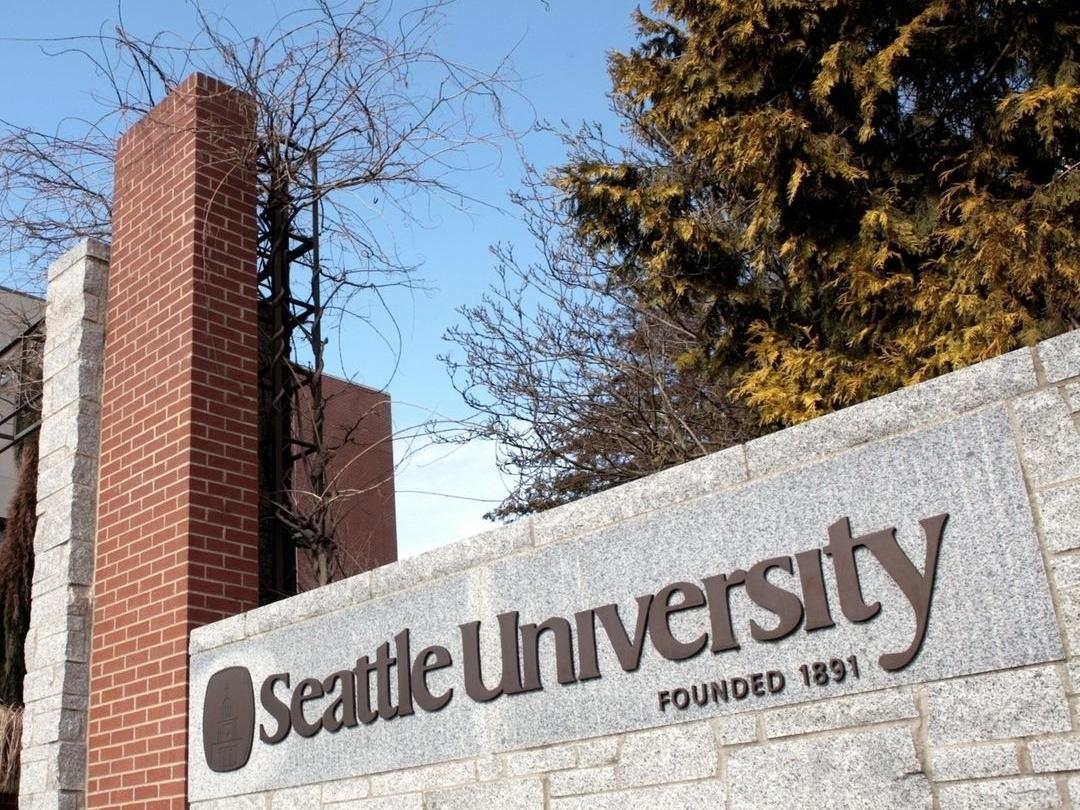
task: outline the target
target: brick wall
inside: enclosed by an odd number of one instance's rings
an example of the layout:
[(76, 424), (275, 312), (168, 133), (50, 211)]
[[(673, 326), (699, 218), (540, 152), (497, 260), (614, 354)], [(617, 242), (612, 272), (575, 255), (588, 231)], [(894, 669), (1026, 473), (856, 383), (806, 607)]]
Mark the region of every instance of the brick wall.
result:
[(185, 808), (187, 680), (187, 640), (190, 629), (253, 607), (257, 602), (257, 498), (255, 211), (252, 143), (253, 109), (242, 95), (203, 75), (191, 76), (120, 140), (116, 162), (113, 238), (101, 418), (101, 445), (89, 712), (88, 807)]
[[(391, 403), (387, 394), (326, 375), (323, 381), (327, 442), (333, 454), (328, 467), (328, 475), (340, 493), (353, 493), (334, 504), (335, 538), (337, 545), (333, 578), (350, 577), (397, 560)], [(297, 553), (297, 575), (299, 592), (307, 591), (318, 586), (312, 554), (301, 548)], [(311, 435), (309, 395), (305, 388), (302, 392), (298, 420), (302, 435)]]

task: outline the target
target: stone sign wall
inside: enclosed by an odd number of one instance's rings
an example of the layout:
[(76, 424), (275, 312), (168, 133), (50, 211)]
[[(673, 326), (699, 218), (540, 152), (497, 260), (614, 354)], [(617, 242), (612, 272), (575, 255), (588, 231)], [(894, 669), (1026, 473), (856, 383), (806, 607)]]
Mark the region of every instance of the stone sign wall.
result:
[(194, 808), (493, 808), (868, 807), (880, 808), (1067, 807), (1080, 796), (1080, 730), (1074, 713), (1080, 670), (1070, 657), (1080, 640), (1080, 332), (1075, 332), (444, 548), (198, 629), (191, 635), (188, 796)]

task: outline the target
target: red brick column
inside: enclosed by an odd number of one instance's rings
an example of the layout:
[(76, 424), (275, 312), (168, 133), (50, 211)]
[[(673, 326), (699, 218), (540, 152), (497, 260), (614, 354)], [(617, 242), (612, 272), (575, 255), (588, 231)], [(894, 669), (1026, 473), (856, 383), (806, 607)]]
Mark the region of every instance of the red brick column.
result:
[(101, 419), (101, 446), (91, 662), (87, 805), (91, 808), (185, 808), (188, 634), (195, 627), (254, 607), (257, 602), (257, 342), (253, 107), (245, 96), (216, 81), (197, 74), (189, 78), (121, 139), (116, 159), (115, 196)]

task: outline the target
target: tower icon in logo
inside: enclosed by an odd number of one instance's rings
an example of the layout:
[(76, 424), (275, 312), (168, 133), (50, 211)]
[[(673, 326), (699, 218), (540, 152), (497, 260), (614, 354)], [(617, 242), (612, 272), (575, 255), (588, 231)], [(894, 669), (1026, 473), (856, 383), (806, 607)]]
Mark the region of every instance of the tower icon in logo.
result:
[(231, 667), (215, 673), (207, 685), (203, 706), (203, 736), (204, 752), (208, 766), (215, 772), (227, 772), (240, 769), (247, 763), (252, 749), (255, 719), (254, 697), (250, 673), (245, 667)]

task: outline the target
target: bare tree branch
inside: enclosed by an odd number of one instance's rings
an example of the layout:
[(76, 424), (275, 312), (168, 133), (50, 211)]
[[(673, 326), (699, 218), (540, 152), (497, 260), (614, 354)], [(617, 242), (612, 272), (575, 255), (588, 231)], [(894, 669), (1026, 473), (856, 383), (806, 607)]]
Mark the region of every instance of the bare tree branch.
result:
[[(512, 492), (488, 517), (504, 519), (549, 508), (734, 444), (753, 435), (754, 425), (729, 397), (727, 380), (713, 378), (679, 360), (700, 345), (702, 328), (709, 316), (706, 305), (665, 306), (654, 302), (622, 274), (615, 258), (593, 250), (576, 237), (562, 196), (533, 170), (515, 199), (542, 259), (522, 265), (509, 245), (493, 246), (498, 278), (479, 304), (461, 309), (462, 322), (446, 334), (457, 351), (442, 357), (473, 416), (450, 430), (439, 424), (431, 430), (436, 441), (467, 442), (479, 437), (499, 443), (499, 469), (517, 482)], [(599, 129), (568, 136), (568, 144), (575, 150), (607, 148)]]
[[(76, 240), (86, 237), (108, 239), (112, 204), (112, 169), (118, 135), (195, 70), (209, 74), (246, 93), (255, 103), (256, 131), (247, 159), (257, 152), (262, 210), (285, 206), (287, 232), (302, 231), (300, 219), (317, 209), (320, 252), (317, 265), (294, 275), (291, 295), (312, 313), (290, 332), (283, 355), (295, 364), (289, 381), (294, 437), (302, 433), (315, 450), (292, 470), (290, 491), (272, 493), (275, 519), (286, 526), (297, 546), (316, 552), (321, 583), (333, 574), (335, 516), (343, 500), (361, 494), (339, 486), (339, 477), (326, 472), (346, 446), (332, 446), (321, 425), (325, 407), (319, 396), (305, 399), (296, 393), (308, 384), (318, 392), (323, 376), (324, 334), (365, 320), (357, 299), (380, 301), (386, 287), (414, 285), (413, 268), (384, 243), (375, 221), (389, 211), (416, 222), (420, 203), (436, 198), (457, 207), (475, 204), (455, 187), (478, 149), (495, 149), (510, 132), (503, 117), (502, 96), (512, 90), (506, 62), (484, 71), (440, 55), (434, 43), (453, 0), (435, 0), (400, 11), (391, 0), (310, 0), (276, 19), (258, 35), (241, 32), (233, 21), (200, 0), (192, 0), (194, 35), (186, 38), (165, 30), (147, 36), (130, 29), (118, 8), (116, 25), (90, 36), (41, 41), (54, 57), (82, 59), (98, 78), (100, 117), (91, 121), (68, 119), (47, 133), (0, 121), (0, 246), (24, 262), (33, 279)], [(386, 339), (397, 350), (400, 337)]]

